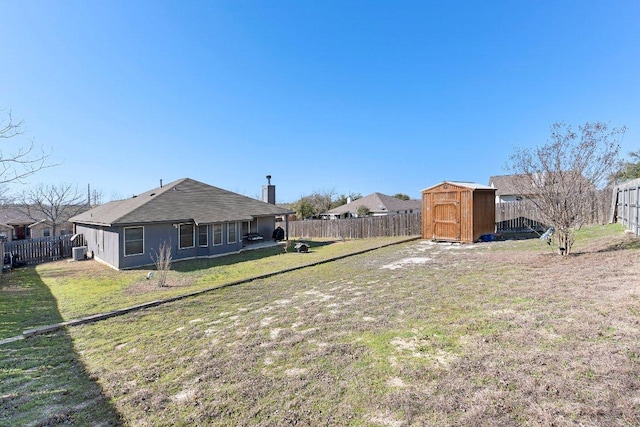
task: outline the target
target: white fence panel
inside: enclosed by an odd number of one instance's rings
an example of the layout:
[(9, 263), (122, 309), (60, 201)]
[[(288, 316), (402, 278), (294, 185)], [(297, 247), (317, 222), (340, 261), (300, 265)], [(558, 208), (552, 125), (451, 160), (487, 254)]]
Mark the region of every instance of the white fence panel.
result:
[(626, 228), (634, 233), (636, 237), (640, 235), (640, 208), (639, 204), (640, 198), (640, 179), (636, 179), (619, 185), (614, 193), (614, 198), (615, 202), (614, 207), (615, 211), (614, 216), (618, 223), (622, 223)]

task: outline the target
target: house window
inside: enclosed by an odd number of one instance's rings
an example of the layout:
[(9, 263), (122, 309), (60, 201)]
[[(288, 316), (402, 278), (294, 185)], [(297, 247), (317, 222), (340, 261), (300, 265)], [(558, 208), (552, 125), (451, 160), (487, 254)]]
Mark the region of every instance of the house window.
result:
[(221, 245), (222, 243), (222, 224), (213, 224), (213, 245)]
[(51, 229), (47, 227), (43, 229), (43, 237), (50, 237), (51, 235)]
[(229, 223), (228, 226), (227, 230), (227, 234), (228, 240), (227, 238), (227, 243), (235, 243), (237, 239), (236, 235), (237, 233), (237, 224), (235, 223)]
[(144, 227), (126, 227), (124, 230), (124, 255), (127, 256), (135, 255), (139, 255), (144, 253)]
[(180, 249), (190, 248), (194, 246), (194, 224), (179, 224), (179, 245)]
[(198, 244), (200, 247), (204, 247), (208, 246), (208, 226), (206, 225), (202, 225), (198, 226)]

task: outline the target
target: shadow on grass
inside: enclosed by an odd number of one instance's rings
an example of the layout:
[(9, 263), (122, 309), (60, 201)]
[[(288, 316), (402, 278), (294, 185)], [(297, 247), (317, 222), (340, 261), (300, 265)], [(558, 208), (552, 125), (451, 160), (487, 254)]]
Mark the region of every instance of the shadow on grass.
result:
[(640, 249), (640, 239), (636, 238), (631, 239), (620, 242), (617, 242), (605, 248), (599, 250), (596, 252), (612, 252), (621, 250), (636, 249)]
[(519, 231), (517, 232), (504, 232), (498, 233), (502, 236), (502, 240), (524, 240), (539, 239), (542, 233), (527, 231)]
[[(284, 252), (283, 246), (279, 245), (259, 249), (245, 250), (237, 254), (233, 254), (211, 258), (202, 258), (180, 261), (175, 261), (172, 263), (171, 270), (183, 273), (200, 270), (204, 270), (217, 267), (231, 265), (243, 262), (262, 259), (283, 254)], [(288, 252), (295, 252), (294, 246), (299, 242), (304, 242), (311, 249), (336, 243), (335, 241), (315, 241), (304, 239), (299, 239), (295, 240), (290, 240)], [(145, 270), (149, 268), (141, 268), (141, 270)]]
[[(32, 425), (43, 426), (63, 424), (68, 425), (123, 425), (122, 419), (94, 378), (89, 375), (74, 348), (73, 341), (64, 330), (53, 335), (37, 336), (0, 345), (0, 425)], [(39, 278), (32, 266), (12, 272), (3, 274), (0, 283), (0, 339), (20, 334), (24, 329), (63, 321), (55, 299), (47, 287)]]

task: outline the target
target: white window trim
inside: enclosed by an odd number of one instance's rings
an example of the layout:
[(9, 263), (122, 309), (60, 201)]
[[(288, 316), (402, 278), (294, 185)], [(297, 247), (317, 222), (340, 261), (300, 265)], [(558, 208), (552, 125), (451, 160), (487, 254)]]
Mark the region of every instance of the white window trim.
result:
[[(213, 224), (213, 228), (212, 232), (213, 234), (212, 241), (212, 245), (215, 246), (220, 246), (223, 244), (224, 238), (223, 240), (224, 234), (224, 229), (223, 224)], [(220, 242), (216, 243), (215, 239), (216, 233), (215, 227), (216, 229), (216, 227), (220, 227)]]
[[(178, 249), (190, 249), (195, 247), (196, 229), (196, 227), (194, 223), (182, 223), (178, 224)], [(184, 225), (191, 225), (193, 228), (191, 246), (187, 246), (183, 247), (181, 246), (182, 242), (181, 237), (181, 226), (183, 226)]]
[[(232, 223), (228, 223), (227, 226), (227, 244), (236, 243), (238, 235), (237, 224), (236, 222)], [(230, 239), (229, 235), (232, 225), (234, 230), (235, 228), (235, 237), (233, 241), (230, 240)]]
[[(144, 226), (134, 226), (130, 227), (124, 227), (123, 234), (123, 252), (125, 257), (136, 256), (144, 255), (145, 251), (145, 242), (144, 235), (145, 233)], [(141, 253), (131, 254), (127, 254), (126, 251), (126, 230), (132, 228), (142, 228), (142, 251)]]
[[(198, 231), (198, 246), (201, 247), (208, 247), (209, 245), (209, 226), (207, 225), (199, 225), (198, 227), (197, 225)], [(206, 233), (205, 243), (203, 244), (201, 244), (200, 239), (200, 227), (205, 227)]]

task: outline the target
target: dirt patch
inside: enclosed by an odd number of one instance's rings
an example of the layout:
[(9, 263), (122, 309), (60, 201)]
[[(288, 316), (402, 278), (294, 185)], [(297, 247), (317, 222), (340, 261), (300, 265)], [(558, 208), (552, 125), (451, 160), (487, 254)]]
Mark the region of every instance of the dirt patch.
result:
[(161, 291), (173, 288), (187, 287), (192, 285), (195, 281), (194, 279), (186, 277), (179, 279), (168, 280), (164, 287), (159, 286), (157, 278), (150, 279), (142, 279), (134, 282), (125, 289), (125, 294), (130, 295), (151, 294), (155, 291)]

